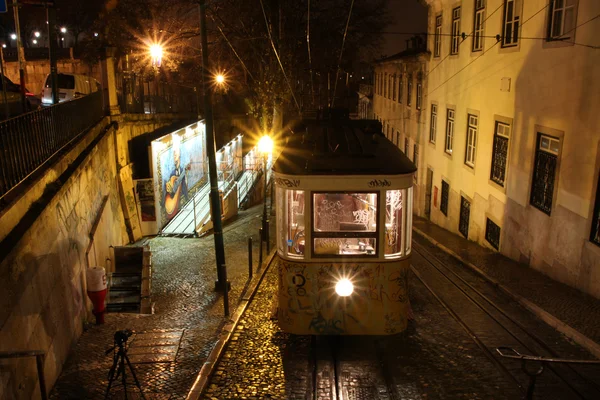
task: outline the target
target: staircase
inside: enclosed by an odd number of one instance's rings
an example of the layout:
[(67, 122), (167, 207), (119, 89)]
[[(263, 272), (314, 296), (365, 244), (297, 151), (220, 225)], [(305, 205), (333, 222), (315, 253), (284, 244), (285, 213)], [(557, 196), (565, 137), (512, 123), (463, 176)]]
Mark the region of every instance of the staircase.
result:
[(151, 253), (147, 247), (114, 247), (114, 271), (111, 275), (109, 289), (109, 294), (107, 304), (107, 312), (113, 312), (152, 313), (152, 305), (150, 299), (150, 293)]

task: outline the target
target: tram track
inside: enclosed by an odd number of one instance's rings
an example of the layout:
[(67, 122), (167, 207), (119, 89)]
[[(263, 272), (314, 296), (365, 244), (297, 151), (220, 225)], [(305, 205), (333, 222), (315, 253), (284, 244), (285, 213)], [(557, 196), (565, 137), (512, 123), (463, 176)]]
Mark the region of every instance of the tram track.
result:
[[(527, 376), (520, 370), (520, 363), (500, 357), (494, 348), (509, 344), (509, 347), (518, 348), (520, 353), (546, 357), (558, 357), (557, 351), (529, 327), (505, 310), (493, 298), (497, 293), (484, 293), (475, 287), (476, 283), (470, 282), (441, 261), (422, 245), (413, 241), (413, 264), (418, 261), (420, 269), (411, 264), (411, 269), (417, 278), (463, 328), (495, 367), (507, 376), (525, 395), (528, 385)], [(549, 370), (538, 379), (538, 384), (544, 392), (553, 394), (552, 398), (579, 398), (583, 399), (600, 398), (600, 385), (590, 376), (590, 372), (569, 364), (548, 365), (545, 367)], [(496, 327), (492, 334), (488, 332), (491, 325)]]
[(371, 400), (375, 399), (388, 400), (398, 400), (393, 378), (389, 372), (380, 342), (376, 337), (368, 336), (311, 336), (312, 358), (312, 400)]

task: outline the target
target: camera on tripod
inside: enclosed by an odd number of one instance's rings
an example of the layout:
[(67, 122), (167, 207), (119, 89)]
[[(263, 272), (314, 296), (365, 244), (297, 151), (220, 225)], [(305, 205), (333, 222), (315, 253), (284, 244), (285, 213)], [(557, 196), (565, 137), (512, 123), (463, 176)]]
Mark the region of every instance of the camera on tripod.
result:
[(128, 338), (132, 336), (133, 332), (129, 329), (123, 329), (125, 330), (120, 330), (115, 332), (114, 337), (114, 341), (116, 345), (122, 346), (128, 339)]

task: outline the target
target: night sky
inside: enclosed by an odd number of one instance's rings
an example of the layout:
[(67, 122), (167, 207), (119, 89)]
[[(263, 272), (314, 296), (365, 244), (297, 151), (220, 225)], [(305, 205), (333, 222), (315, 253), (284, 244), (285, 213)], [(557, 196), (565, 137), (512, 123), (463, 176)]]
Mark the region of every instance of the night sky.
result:
[[(389, 6), (389, 11), (394, 21), (386, 28), (385, 32), (404, 32), (425, 33), (427, 30), (427, 8), (421, 4), (420, 0), (388, 0)], [(397, 53), (405, 49), (407, 39), (414, 35), (392, 34), (384, 34), (384, 42), (381, 48), (381, 54), (389, 56)]]

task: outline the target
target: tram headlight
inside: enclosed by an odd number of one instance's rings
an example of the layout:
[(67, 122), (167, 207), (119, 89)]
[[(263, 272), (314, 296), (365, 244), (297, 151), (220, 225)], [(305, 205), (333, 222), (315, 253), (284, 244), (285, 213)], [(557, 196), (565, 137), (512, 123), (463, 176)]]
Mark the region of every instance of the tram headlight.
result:
[(339, 296), (344, 297), (350, 296), (353, 292), (354, 288), (352, 283), (349, 279), (345, 278), (339, 280), (336, 284), (335, 289), (336, 292)]

